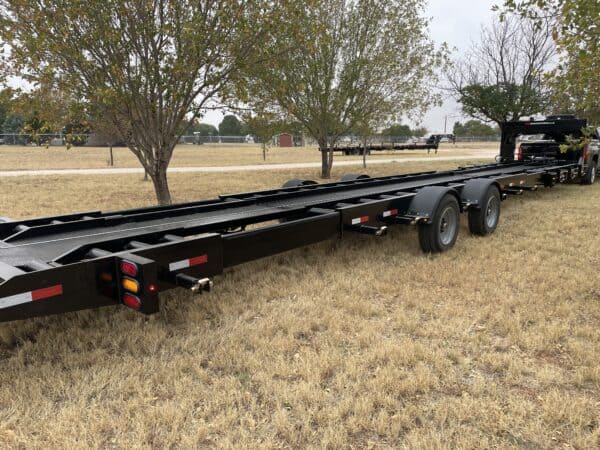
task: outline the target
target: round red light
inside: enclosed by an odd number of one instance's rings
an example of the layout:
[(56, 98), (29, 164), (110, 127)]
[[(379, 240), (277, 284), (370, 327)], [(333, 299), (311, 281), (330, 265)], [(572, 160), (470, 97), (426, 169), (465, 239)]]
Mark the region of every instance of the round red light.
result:
[(138, 268), (136, 264), (128, 261), (124, 260), (120, 262), (120, 269), (123, 274), (133, 277), (136, 277), (138, 274)]
[(139, 310), (141, 308), (142, 304), (141, 300), (136, 296), (127, 293), (123, 295), (123, 303), (130, 308), (135, 310)]
[(150, 284), (148, 287), (148, 291), (152, 293), (157, 292), (157, 286), (153, 284)]

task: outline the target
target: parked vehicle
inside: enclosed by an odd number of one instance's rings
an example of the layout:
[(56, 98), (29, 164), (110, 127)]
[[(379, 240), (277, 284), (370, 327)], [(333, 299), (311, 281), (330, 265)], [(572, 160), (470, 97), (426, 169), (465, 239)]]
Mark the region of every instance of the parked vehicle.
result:
[(470, 233), (483, 236), (494, 233), (500, 221), (502, 201), (511, 196), (566, 182), (594, 183), (599, 150), (595, 145), (570, 153), (547, 151), (515, 154), (516, 137), (525, 134), (546, 134), (559, 142), (580, 132), (586, 121), (550, 119), (538, 122), (511, 122), (502, 127), (502, 144), (497, 163), (459, 168), (449, 171), (416, 173), (373, 178), (360, 174), (347, 175), (338, 182), (321, 184), (308, 180), (290, 180), (278, 189), (219, 196), (215, 199), (169, 206), (145, 208), (105, 213), (98, 211), (17, 221), (2, 219), (0, 225), (0, 322), (112, 305), (123, 305), (147, 315), (159, 311), (158, 293), (178, 286), (199, 293), (213, 288), (212, 278), (232, 266), (329, 239), (357, 233), (380, 237), (393, 225), (417, 226), (420, 246), (425, 253), (445, 252), (453, 247), (458, 237), (461, 213), (467, 214)]

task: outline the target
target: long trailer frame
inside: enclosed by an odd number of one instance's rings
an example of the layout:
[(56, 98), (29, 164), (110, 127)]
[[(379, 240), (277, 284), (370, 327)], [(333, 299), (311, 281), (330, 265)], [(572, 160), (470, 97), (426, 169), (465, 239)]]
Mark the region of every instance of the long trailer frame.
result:
[(323, 184), (305, 180), (291, 180), (281, 189), (226, 195), (214, 199), (163, 207), (144, 208), (105, 213), (98, 211), (18, 221), (4, 219), (0, 225), (0, 322), (121, 304), (147, 314), (159, 312), (159, 292), (177, 287), (203, 292), (212, 289), (212, 278), (229, 267), (351, 233), (383, 236), (391, 224), (417, 225), (422, 249), (429, 252), (445, 251), (453, 246), (458, 232), (457, 217), (460, 211), (468, 213), (471, 231), (478, 234), (494, 232), (500, 213), (500, 201), (510, 196), (565, 182), (582, 180), (582, 167), (571, 161), (546, 160), (527, 163), (515, 162), (463, 167), (451, 171), (427, 172), (372, 178), (362, 175), (350, 176), (339, 182)]

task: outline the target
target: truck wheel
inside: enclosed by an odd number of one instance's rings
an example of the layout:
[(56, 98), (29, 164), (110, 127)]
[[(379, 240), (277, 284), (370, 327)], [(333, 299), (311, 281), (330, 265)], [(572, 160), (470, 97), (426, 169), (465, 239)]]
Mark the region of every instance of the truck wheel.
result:
[(430, 224), (419, 224), (418, 230), (420, 245), (424, 253), (439, 253), (447, 251), (455, 245), (458, 235), (460, 220), (460, 211), (457, 199), (451, 194), (446, 194), (441, 200)]
[(488, 189), (484, 197), (483, 203), (479, 209), (469, 209), (468, 216), (469, 228), (472, 234), (483, 236), (491, 234), (496, 230), (499, 221), (501, 210), (501, 200), (500, 193), (497, 187), (492, 185)]
[(597, 163), (596, 161), (592, 161), (589, 166), (587, 172), (582, 181), (583, 184), (587, 185), (591, 185), (595, 183), (597, 174)]

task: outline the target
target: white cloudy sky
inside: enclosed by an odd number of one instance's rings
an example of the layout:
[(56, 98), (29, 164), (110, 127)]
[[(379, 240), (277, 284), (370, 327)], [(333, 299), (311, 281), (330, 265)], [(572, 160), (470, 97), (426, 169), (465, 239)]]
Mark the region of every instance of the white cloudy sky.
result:
[[(472, 41), (477, 39), (482, 25), (487, 25), (492, 21), (493, 15), (491, 9), (494, 4), (500, 4), (501, 0), (430, 0), (426, 13), (432, 20), (430, 28), (432, 38), (438, 43), (446, 42), (451, 48), (457, 48), (456, 53), (460, 53), (469, 47)], [(445, 117), (448, 116), (448, 131), (451, 132), (454, 121), (459, 120), (460, 108), (452, 99), (447, 99), (442, 107), (433, 109), (424, 117), (422, 124), (432, 132), (443, 132)], [(223, 117), (221, 113), (214, 111), (207, 114), (203, 121), (218, 125)]]

